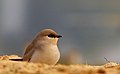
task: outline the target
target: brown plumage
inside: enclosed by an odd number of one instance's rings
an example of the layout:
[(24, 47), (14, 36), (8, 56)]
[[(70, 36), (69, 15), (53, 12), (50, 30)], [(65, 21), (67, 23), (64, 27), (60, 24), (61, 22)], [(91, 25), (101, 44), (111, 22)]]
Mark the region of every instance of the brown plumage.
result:
[(30, 44), (26, 47), (25, 52), (23, 56), (23, 61), (34, 62), (40, 63), (51, 64), (56, 64), (59, 59), (60, 56), (58, 46), (57, 48), (57, 43), (59, 38), (63, 36), (58, 35), (56, 32), (51, 29), (45, 29), (43, 30), (36, 35), (36, 36)]

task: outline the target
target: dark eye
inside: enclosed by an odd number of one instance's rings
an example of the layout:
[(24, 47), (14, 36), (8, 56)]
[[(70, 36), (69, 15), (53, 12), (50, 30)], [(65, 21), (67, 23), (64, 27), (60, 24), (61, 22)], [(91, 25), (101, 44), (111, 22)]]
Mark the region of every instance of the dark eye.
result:
[(48, 35), (48, 37), (55, 38), (56, 36), (52, 34)]

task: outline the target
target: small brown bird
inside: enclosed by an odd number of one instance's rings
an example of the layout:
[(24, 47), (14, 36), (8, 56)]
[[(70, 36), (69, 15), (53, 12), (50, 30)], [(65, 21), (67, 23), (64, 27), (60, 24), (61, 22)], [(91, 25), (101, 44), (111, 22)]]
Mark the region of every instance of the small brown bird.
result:
[(37, 35), (30, 44), (26, 47), (25, 52), (23, 56), (23, 61), (25, 61), (37, 63), (41, 63), (46, 64), (53, 65), (57, 63), (60, 57), (60, 54), (57, 44), (59, 38), (63, 36), (57, 34), (54, 30), (50, 29), (45, 29), (43, 30), (37, 34)]

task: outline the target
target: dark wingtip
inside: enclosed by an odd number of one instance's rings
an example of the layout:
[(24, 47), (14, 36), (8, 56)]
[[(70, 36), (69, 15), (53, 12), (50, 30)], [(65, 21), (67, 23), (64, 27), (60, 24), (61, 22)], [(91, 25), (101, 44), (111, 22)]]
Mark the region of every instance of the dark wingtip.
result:
[(8, 60), (17, 61), (23, 61), (23, 59), (10, 59)]

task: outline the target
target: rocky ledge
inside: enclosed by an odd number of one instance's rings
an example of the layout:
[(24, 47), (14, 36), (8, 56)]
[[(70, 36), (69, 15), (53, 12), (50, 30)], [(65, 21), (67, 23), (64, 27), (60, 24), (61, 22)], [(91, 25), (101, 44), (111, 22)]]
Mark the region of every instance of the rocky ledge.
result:
[(83, 65), (77, 64), (79, 65), (64, 65), (58, 64), (54, 66), (53, 65), (49, 65), (37, 63), (32, 63), (17, 61), (11, 61), (8, 59), (12, 59), (21, 58), (21, 57), (16, 56), (18, 55), (13, 55), (7, 56), (7, 55), (5, 56), (0, 56), (0, 74), (120, 74), (120, 65), (116, 63), (110, 62), (104, 65), (99, 66)]

